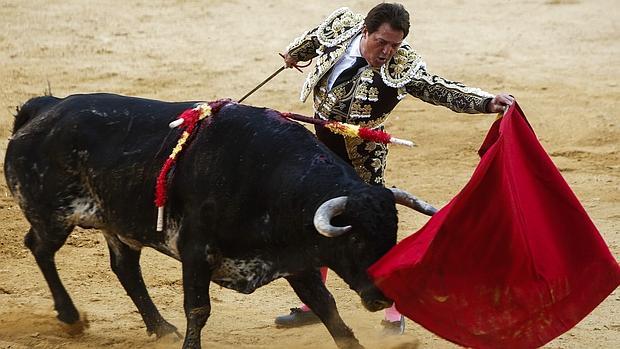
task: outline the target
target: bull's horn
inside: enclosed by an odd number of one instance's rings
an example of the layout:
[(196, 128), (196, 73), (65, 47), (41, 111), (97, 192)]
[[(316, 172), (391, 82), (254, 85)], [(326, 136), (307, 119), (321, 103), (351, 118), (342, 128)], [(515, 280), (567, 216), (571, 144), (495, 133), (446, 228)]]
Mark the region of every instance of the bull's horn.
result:
[(395, 198), (396, 203), (406, 206), (415, 210), (421, 213), (431, 216), (437, 212), (436, 208), (424, 201), (419, 199), (411, 194), (403, 190), (396, 188), (389, 188), (392, 192)]
[(349, 226), (341, 227), (331, 226), (331, 220), (332, 218), (344, 212), (346, 203), (348, 199), (347, 196), (341, 196), (329, 200), (325, 202), (316, 210), (313, 222), (315, 227), (320, 234), (329, 237), (337, 237), (349, 231), (353, 227)]

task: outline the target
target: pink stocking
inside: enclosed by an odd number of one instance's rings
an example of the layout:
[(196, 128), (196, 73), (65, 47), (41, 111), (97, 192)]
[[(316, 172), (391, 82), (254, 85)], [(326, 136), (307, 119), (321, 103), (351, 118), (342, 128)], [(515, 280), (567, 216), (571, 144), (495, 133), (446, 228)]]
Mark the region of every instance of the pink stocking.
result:
[(395, 309), (395, 304), (393, 304), (392, 307), (388, 308), (385, 309), (385, 320), (392, 322), (399, 321), (400, 321), (401, 317), (401, 315), (399, 311)]
[[(328, 269), (327, 267), (323, 267), (321, 268), (320, 269), (322, 282), (324, 283), (326, 282)], [(310, 309), (307, 305), (303, 304), (300, 307), (301, 310), (305, 312), (308, 311), (310, 311)], [(400, 314), (399, 315), (400, 317)]]

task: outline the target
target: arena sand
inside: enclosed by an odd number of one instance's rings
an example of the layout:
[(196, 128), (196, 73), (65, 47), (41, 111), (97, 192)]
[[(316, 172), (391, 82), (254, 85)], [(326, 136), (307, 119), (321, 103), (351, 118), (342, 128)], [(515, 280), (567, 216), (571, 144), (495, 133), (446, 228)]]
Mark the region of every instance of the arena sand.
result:
[[(0, 9), (0, 154), (3, 159), (15, 109), (29, 98), (49, 91), (61, 97), (76, 93), (108, 92), (174, 101), (189, 100), (238, 99), (282, 64), (277, 54), (297, 35), (316, 24), (340, 4), (365, 13), (375, 1), (310, 1), (304, 2), (259, 0), (235, 1), (82, 1), (4, 0)], [(428, 63), (429, 71), (493, 92), (509, 92), (516, 96), (540, 140), (593, 219), (617, 259), (620, 252), (620, 120), (618, 111), (620, 95), (620, 8), (616, 0), (444, 1), (405, 1), (414, 25), (408, 39)], [(55, 318), (50, 293), (32, 257), (21, 241), (28, 226), (2, 180), (0, 194), (0, 348), (168, 348), (182, 345), (169, 337), (158, 341), (147, 336), (142, 320), (111, 271), (104, 240), (97, 231), (76, 230), (56, 258), (61, 277), (79, 309), (87, 314), (91, 327), (81, 336), (70, 336)], [(461, 115), (408, 97), (395, 109), (386, 126), (396, 136), (415, 140), (419, 146), (413, 149), (391, 147), (386, 184), (402, 187), (440, 207), (452, 198), (468, 180), (477, 162), (476, 151), (495, 115)], [(323, 325), (284, 330), (274, 327), (273, 318), (299, 303), (285, 281), (278, 280), (248, 296), (212, 286), (213, 313), (203, 332), (203, 344), (209, 348), (336, 348)], [(357, 296), (332, 272), (328, 281), (342, 316), (368, 348), (455, 348), (409, 320), (403, 337), (385, 339), (380, 336), (382, 313), (369, 313), (363, 309)], [(615, 348), (620, 342), (619, 294), (617, 290), (575, 328), (548, 344), (547, 348)], [(153, 299), (167, 319), (184, 331), (180, 263), (146, 248), (142, 258), (143, 272)], [(245, 101), (250, 104), (311, 115), (311, 104), (300, 104), (297, 97), (304, 75), (288, 69)], [(427, 219), (401, 208), (399, 238), (407, 237), (425, 223)]]

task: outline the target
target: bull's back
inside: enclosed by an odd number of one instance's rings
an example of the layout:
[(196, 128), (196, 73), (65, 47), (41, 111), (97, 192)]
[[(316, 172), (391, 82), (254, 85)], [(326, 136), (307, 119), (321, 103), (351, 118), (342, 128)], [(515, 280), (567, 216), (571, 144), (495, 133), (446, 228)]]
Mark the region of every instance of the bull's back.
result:
[[(167, 137), (170, 132), (167, 124), (185, 109), (191, 107), (192, 103), (173, 103), (109, 94), (88, 94), (86, 95), (74, 95), (61, 99), (47, 96), (33, 98), (23, 106), (16, 117), (13, 134), (7, 148), (6, 162), (14, 163), (16, 159), (24, 159), (32, 162), (45, 161), (48, 165), (69, 168), (83, 164), (90, 165), (102, 169), (120, 166), (128, 162), (139, 162), (154, 155), (162, 146)], [(63, 162), (56, 165), (55, 161)]]
[(192, 106), (193, 102), (173, 103), (108, 94), (72, 95), (63, 99), (52, 97), (38, 97), (27, 102), (17, 115), (13, 135), (8, 145), (5, 160), (5, 175), (9, 186), (23, 208), (33, 211), (32, 207), (55, 209), (69, 207), (78, 202), (100, 202), (102, 212), (132, 212), (139, 204), (152, 206), (152, 194), (157, 173), (168, 153), (172, 143), (176, 142), (178, 130), (169, 130), (167, 124), (184, 110)]
[(311, 132), (301, 125), (285, 118), (276, 111), (231, 103), (222, 108), (196, 136), (178, 163), (170, 189), (171, 202), (183, 203), (188, 207), (205, 207), (204, 212), (216, 230), (219, 241), (234, 249), (266, 247), (288, 240), (288, 227), (300, 224), (302, 220), (311, 222), (312, 218), (302, 219), (302, 215), (312, 215), (317, 203), (336, 188), (344, 188), (359, 178), (351, 167), (321, 144)]

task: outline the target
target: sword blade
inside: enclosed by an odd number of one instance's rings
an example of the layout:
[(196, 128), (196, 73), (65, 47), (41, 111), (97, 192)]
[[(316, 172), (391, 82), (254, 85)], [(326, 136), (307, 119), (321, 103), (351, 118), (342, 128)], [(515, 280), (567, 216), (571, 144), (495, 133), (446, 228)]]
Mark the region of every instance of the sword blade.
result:
[(240, 103), (253, 93), (264, 85), (272, 79), (283, 70), (287, 67), (286, 66), (282, 66), (253, 89), (250, 91), (245, 95), (238, 101)]

